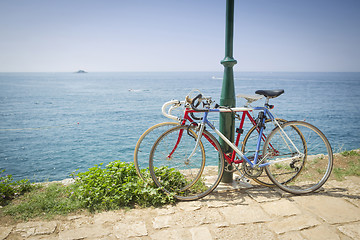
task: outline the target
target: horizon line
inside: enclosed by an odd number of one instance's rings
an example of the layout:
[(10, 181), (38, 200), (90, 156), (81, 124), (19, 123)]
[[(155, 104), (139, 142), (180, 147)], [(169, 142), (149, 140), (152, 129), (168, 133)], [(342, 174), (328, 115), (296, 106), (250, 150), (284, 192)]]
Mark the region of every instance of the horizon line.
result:
[[(78, 74), (97, 73), (182, 73), (180, 72), (187, 73), (203, 73), (210, 72), (223, 73), (223, 71), (215, 70), (217, 71), (196, 71), (192, 70), (176, 71), (88, 71), (88, 70), (84, 73), (80, 73)], [(256, 71), (252, 71), (240, 70), (238, 71), (234, 71), (234, 73), (360, 73), (360, 71), (264, 71), (260, 70)], [(0, 71), (0, 73), (77, 73), (77, 71)]]

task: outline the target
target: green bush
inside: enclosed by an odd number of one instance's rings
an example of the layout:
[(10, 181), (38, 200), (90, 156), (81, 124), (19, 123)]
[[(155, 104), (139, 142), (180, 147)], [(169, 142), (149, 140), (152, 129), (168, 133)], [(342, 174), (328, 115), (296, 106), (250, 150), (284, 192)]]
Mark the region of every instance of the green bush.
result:
[[(175, 200), (173, 196), (165, 194), (162, 190), (156, 187), (150, 180), (145, 182), (140, 179), (133, 164), (118, 161), (109, 163), (104, 169), (101, 168), (101, 164), (91, 168), (86, 172), (76, 174), (75, 188), (71, 196), (78, 199), (83, 207), (87, 208), (91, 211), (100, 210), (106, 210), (117, 209), (120, 207), (130, 207), (136, 204), (143, 207), (150, 206), (156, 206), (174, 202)], [(144, 169), (143, 174), (146, 178), (150, 178)]]
[(6, 171), (1, 169), (0, 174), (0, 206), (4, 206), (5, 205), (11, 200), (17, 196), (21, 195), (22, 194), (31, 190), (33, 186), (31, 185), (29, 180), (26, 179), (18, 181), (14, 181), (12, 175), (4, 175), (2, 174)]

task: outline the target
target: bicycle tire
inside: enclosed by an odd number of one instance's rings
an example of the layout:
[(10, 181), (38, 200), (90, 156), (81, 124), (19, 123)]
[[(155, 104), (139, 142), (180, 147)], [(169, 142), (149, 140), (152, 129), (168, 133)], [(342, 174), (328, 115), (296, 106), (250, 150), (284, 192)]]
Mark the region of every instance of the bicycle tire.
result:
[[(314, 126), (306, 122), (298, 121), (291, 121), (283, 124), (281, 128), (277, 127), (269, 135), (264, 145), (263, 152), (263, 156), (266, 156), (266, 163), (275, 162), (265, 167), (266, 172), (271, 181), (284, 191), (294, 194), (302, 194), (314, 192), (320, 188), (327, 180), (331, 173), (333, 165), (333, 155), (330, 143), (322, 132)], [(277, 152), (271, 150), (269, 146), (270, 141), (275, 147)], [(296, 157), (298, 155), (294, 145), (304, 155)], [(301, 132), (301, 136), (297, 133), (294, 130)], [(287, 135), (291, 139), (291, 143), (287, 138)]]
[[(255, 155), (255, 152), (259, 135), (258, 128), (255, 124), (247, 133), (244, 138), (242, 142), (242, 146), (241, 151), (247, 156)], [(269, 187), (274, 187), (276, 186), (268, 177), (265, 171), (257, 178), (252, 178), (255, 182), (261, 185)], [(262, 149), (266, 139), (266, 136), (268, 136), (272, 130), (276, 126), (274, 123), (274, 127), (270, 127), (268, 123), (272, 123), (272, 119), (267, 119), (265, 122), (266, 127), (264, 131), (265, 138), (263, 138), (259, 149)], [(288, 121), (282, 119), (276, 118), (280, 125)], [(258, 157), (261, 158), (261, 156)]]
[(144, 175), (150, 176), (150, 172), (148, 171), (149, 161), (149, 155), (151, 151), (154, 141), (166, 131), (175, 126), (179, 126), (181, 124), (177, 122), (164, 122), (152, 126), (145, 131), (140, 137), (137, 142), (134, 151), (134, 165), (136, 169), (138, 175), (144, 182), (146, 178)]
[[(177, 199), (186, 201), (199, 199), (211, 193), (218, 185), (222, 177), (224, 169), (224, 157), (219, 143), (215, 137), (205, 130), (203, 132), (203, 136), (195, 153), (190, 160), (187, 159), (194, 148), (196, 140), (198, 136), (194, 128), (190, 126), (178, 126), (167, 131), (156, 140), (151, 151), (149, 161), (149, 168), (151, 176), (157, 186), (167, 193), (172, 195)], [(180, 134), (182, 139), (178, 142)], [(178, 144), (175, 149), (175, 144)]]

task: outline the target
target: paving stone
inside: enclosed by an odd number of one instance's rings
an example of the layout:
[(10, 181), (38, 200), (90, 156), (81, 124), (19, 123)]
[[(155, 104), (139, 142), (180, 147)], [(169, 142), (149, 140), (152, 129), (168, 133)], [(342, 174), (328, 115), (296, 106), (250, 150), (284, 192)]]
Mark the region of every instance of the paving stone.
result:
[(111, 228), (105, 228), (101, 226), (97, 225), (93, 225), (93, 226), (82, 227), (74, 229), (70, 229), (62, 231), (59, 232), (59, 240), (69, 240), (88, 239), (99, 239), (104, 238), (112, 233)]
[(261, 208), (258, 206), (251, 205), (247, 206), (243, 205), (238, 205), (236, 206), (223, 208), (219, 210), (225, 217), (226, 221), (235, 224), (257, 223), (264, 222), (272, 220), (271, 219), (267, 213)]
[(185, 229), (164, 229), (166, 230), (157, 231), (149, 236), (153, 240), (187, 240), (191, 239), (191, 235), (189, 231)]
[(90, 229), (88, 228), (80, 228), (76, 229), (66, 230), (59, 232), (59, 240), (72, 240), (83, 239), (89, 236), (89, 233)]
[(298, 204), (319, 216), (325, 221), (331, 224), (336, 224), (356, 221), (360, 221), (360, 209), (355, 206), (347, 201), (343, 199), (320, 195), (312, 195), (310, 196), (298, 196), (293, 198)]
[(306, 229), (302, 231), (300, 233), (308, 239), (315, 240), (321, 240), (325, 239), (332, 240), (340, 240), (340, 238), (337, 234), (335, 229), (331, 227), (325, 225), (321, 225), (314, 228)]
[(310, 239), (312, 238), (308, 239), (302, 236), (300, 232), (298, 231), (291, 231), (293, 232), (289, 232), (279, 235), (278, 236), (278, 240), (312, 240)]
[(15, 232), (20, 234), (22, 237), (27, 238), (35, 234), (35, 227), (30, 228), (30, 227), (25, 228), (19, 227), (21, 228), (17, 228), (15, 231)]
[(223, 228), (228, 227), (231, 225), (229, 223), (225, 221), (226, 222), (221, 222), (213, 224), (215, 225), (215, 227), (219, 228)]
[(39, 224), (36, 228), (35, 235), (40, 235), (51, 234), (55, 232), (57, 225), (57, 223), (55, 222), (46, 222)]
[(168, 206), (164, 208), (160, 208), (156, 209), (157, 215), (165, 215), (174, 214), (175, 212), (175, 210), (176, 208), (172, 206)]
[(21, 236), (25, 237), (29, 237), (35, 235), (39, 235), (50, 234), (54, 233), (57, 226), (57, 223), (54, 221), (50, 221), (52, 222), (31, 222), (21, 223), (17, 224), (15, 232), (19, 233)]
[(3, 240), (7, 238), (11, 232), (13, 228), (14, 227), (0, 227), (0, 240)]
[(192, 227), (199, 226), (203, 224), (210, 224), (224, 221), (224, 219), (220, 213), (219, 212), (217, 208), (206, 208), (192, 212), (184, 212), (180, 211), (171, 216), (173, 216), (173, 221), (177, 226), (184, 227)]
[(359, 222), (357, 223), (349, 224), (338, 227), (339, 231), (340, 231), (344, 234), (352, 238), (353, 239), (360, 239), (360, 224)]
[(62, 223), (59, 225), (59, 229), (62, 230), (72, 229), (76, 228), (85, 227), (91, 225), (93, 222), (93, 217), (91, 216), (87, 216), (75, 215), (77, 216), (72, 216), (68, 217), (68, 219), (69, 221), (64, 222), (66, 223)]
[(79, 215), (75, 215), (71, 216), (68, 216), (67, 219), (71, 221), (77, 219), (83, 218), (85, 216)]
[(301, 214), (301, 211), (296, 204), (286, 199), (280, 199), (280, 200), (272, 202), (266, 202), (261, 204), (261, 206), (264, 210), (266, 212), (270, 215), (273, 216), (277, 216), (282, 217), (296, 215)]
[(193, 211), (197, 210), (201, 208), (201, 202), (179, 202), (177, 205), (181, 210), (186, 211)]
[(119, 222), (115, 223), (114, 228), (113, 226), (114, 233), (117, 238), (124, 239), (124, 237), (130, 238), (128, 237), (138, 237), (147, 236), (148, 234), (147, 228), (146, 227), (145, 222), (139, 221), (141, 222), (134, 223), (128, 224), (130, 223), (125, 223)]
[(110, 223), (120, 221), (123, 217), (123, 213), (120, 211), (111, 211), (107, 212), (104, 212), (96, 214), (93, 218), (94, 224), (99, 225), (106, 223)]
[(204, 226), (203, 227), (191, 228), (190, 231), (193, 240), (208, 240), (213, 239), (211, 234), (208, 228)]
[[(356, 176), (346, 176), (345, 179), (348, 180), (344, 182), (348, 182), (354, 184), (355, 186), (359, 186), (360, 184), (360, 178)], [(360, 149), (359, 148), (357, 152), (360, 153)]]
[(273, 201), (281, 199), (281, 194), (278, 192), (270, 188), (253, 188), (246, 191), (249, 195), (252, 198), (256, 201), (260, 203), (264, 202)]
[(170, 223), (172, 219), (172, 216), (170, 215), (166, 215), (162, 216), (159, 216), (155, 218), (154, 217), (153, 224), (153, 228), (155, 229), (159, 229), (166, 228), (170, 227)]
[(252, 239), (252, 240), (263, 239), (271, 240), (276, 239), (276, 238), (275, 234), (268, 229), (264, 224), (248, 224), (244, 225), (233, 225), (229, 227), (223, 228), (214, 229), (213, 231), (213, 235), (214, 239), (235, 240), (240, 240), (245, 239), (243, 240)]
[(211, 208), (218, 208), (225, 207), (229, 206), (229, 204), (223, 201), (209, 201), (207, 204), (208, 207)]
[(279, 234), (285, 233), (291, 231), (296, 231), (304, 229), (311, 227), (313, 227), (320, 224), (320, 222), (314, 218), (310, 216), (306, 215), (302, 215), (298, 216), (293, 216), (267, 223), (268, 228)]
[(84, 240), (117, 240), (119, 239), (115, 236), (111, 235), (110, 236), (94, 237), (88, 237)]
[(247, 205), (256, 203), (256, 201), (249, 196), (244, 189), (239, 191), (230, 191), (213, 194), (209, 194), (206, 198), (200, 199), (204, 206), (213, 207), (217, 207), (220, 205), (234, 206), (235, 205)]
[[(31, 236), (25, 239), (28, 240), (59, 240), (59, 238), (57, 234), (53, 234), (51, 235), (41, 235)], [(86, 240), (90, 240), (92, 239), (88, 239)], [(97, 240), (99, 240), (98, 238)]]
[(343, 193), (346, 192), (346, 194), (353, 195), (359, 195), (360, 193), (360, 182), (358, 177), (348, 176), (349, 177), (345, 177), (346, 181), (340, 181), (332, 180), (327, 182), (326, 185), (328, 185), (330, 187), (329, 191), (332, 192), (335, 190), (339, 191), (339, 193)]
[(346, 200), (348, 201), (357, 207), (360, 208), (360, 198), (355, 199), (357, 198), (347, 198)]
[(231, 183), (226, 183), (220, 182), (216, 189), (215, 188), (214, 192), (218, 192), (230, 190), (248, 189), (253, 187), (251, 184), (245, 181), (243, 181), (237, 176), (236, 176)]
[(247, 205), (254, 204), (257, 202), (252, 198), (245, 192), (242, 193), (234, 194), (233, 196), (229, 196), (229, 199), (231, 199), (231, 201), (229, 201), (229, 204), (233, 206), (234, 205)]

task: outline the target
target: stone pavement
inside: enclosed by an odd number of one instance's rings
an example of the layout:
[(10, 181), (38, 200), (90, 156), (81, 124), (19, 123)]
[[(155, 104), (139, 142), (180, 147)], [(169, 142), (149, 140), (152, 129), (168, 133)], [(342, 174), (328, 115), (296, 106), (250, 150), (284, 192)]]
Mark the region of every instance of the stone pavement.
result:
[(328, 181), (322, 191), (310, 195), (296, 196), (281, 192), (280, 190), (256, 186), (248, 188), (225, 190), (222, 185), (217, 191), (198, 201), (186, 202), (180, 202), (175, 205), (158, 208), (136, 209), (113, 211), (94, 214), (71, 215), (60, 220), (44, 221), (33, 221), (21, 223), (11, 226), (0, 225), (0, 239), (122, 239), (189, 239), (193, 240), (226, 239), (360, 239), (360, 177), (348, 177), (344, 182)]

